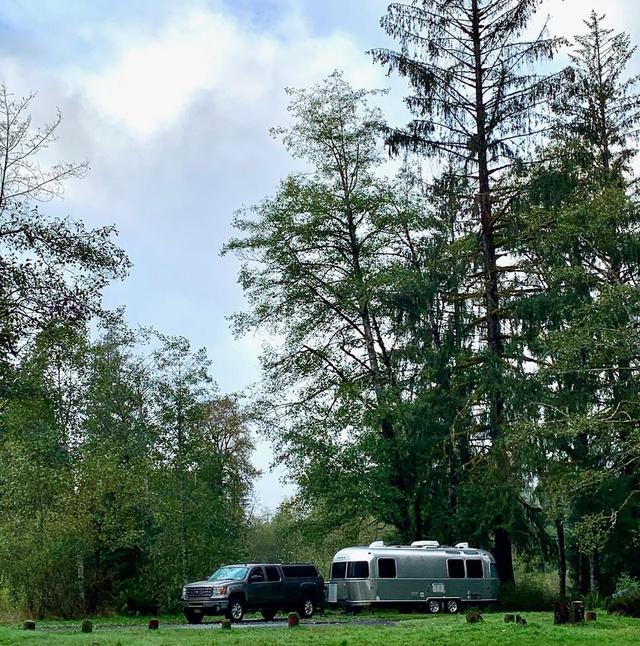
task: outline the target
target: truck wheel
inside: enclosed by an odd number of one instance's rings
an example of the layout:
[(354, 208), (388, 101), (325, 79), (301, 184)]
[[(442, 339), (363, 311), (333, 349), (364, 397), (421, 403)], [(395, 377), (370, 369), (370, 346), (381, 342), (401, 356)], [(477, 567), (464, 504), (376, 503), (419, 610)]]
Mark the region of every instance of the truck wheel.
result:
[(199, 624), (202, 622), (203, 616), (201, 613), (197, 614), (189, 610), (185, 610), (184, 613), (186, 619), (189, 624)]
[(460, 602), (457, 600), (450, 600), (446, 602), (446, 612), (451, 614), (455, 614), (459, 612), (460, 608)]
[(306, 618), (312, 618), (314, 611), (314, 604), (312, 598), (305, 598), (302, 604), (300, 609), (300, 613), (301, 617)]
[(245, 609), (243, 600), (239, 597), (234, 597), (230, 599), (228, 607), (226, 613), (227, 618), (232, 622), (236, 623), (241, 622), (244, 616)]
[(262, 617), (267, 621), (269, 621), (273, 620), (277, 612), (276, 610), (270, 609), (262, 609), (261, 612)]
[(429, 613), (434, 614), (440, 612), (441, 606), (440, 607), (440, 602), (437, 600), (433, 600), (433, 599), (428, 601), (427, 605), (427, 609)]

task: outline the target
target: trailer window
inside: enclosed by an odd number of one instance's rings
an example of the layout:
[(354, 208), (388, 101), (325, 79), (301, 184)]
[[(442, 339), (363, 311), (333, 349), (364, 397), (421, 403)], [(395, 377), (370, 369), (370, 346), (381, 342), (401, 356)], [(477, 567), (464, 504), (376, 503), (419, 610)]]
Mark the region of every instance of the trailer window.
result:
[(347, 570), (347, 578), (369, 578), (369, 567), (368, 562), (364, 561), (356, 561), (354, 562), (349, 562)]
[(461, 559), (450, 559), (447, 561), (448, 571), (448, 576), (451, 578), (465, 578), (465, 574), (464, 561)]
[(378, 574), (379, 578), (396, 578), (396, 563), (395, 559), (389, 558), (380, 558), (377, 560), (378, 568)]
[(333, 562), (331, 568), (330, 579), (344, 579), (346, 575), (346, 562)]
[(482, 561), (479, 559), (470, 559), (466, 561), (466, 569), (468, 578), (473, 578), (477, 579), (484, 578)]

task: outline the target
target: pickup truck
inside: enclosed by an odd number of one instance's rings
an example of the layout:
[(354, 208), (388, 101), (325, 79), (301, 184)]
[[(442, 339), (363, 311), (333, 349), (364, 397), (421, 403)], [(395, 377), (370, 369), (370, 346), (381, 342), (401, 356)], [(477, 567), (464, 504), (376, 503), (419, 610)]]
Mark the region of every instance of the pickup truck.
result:
[(324, 602), (324, 579), (313, 564), (238, 564), (224, 566), (215, 571), (207, 580), (187, 584), (183, 589), (181, 598), (185, 617), (189, 623), (199, 624), (205, 615), (218, 615), (223, 614), (233, 622), (241, 622), (246, 611), (260, 611), (265, 620), (272, 620), (278, 611), (298, 611), (302, 617), (309, 618)]

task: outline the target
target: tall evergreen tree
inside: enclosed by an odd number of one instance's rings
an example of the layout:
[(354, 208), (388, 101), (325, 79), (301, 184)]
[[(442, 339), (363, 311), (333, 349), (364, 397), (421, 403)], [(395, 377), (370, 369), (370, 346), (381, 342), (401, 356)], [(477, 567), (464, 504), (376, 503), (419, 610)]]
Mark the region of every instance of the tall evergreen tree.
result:
[[(509, 458), (500, 447), (505, 425), (509, 423), (514, 407), (508, 410), (506, 365), (515, 350), (506, 343), (508, 332), (505, 328), (505, 276), (508, 270), (500, 260), (507, 248), (504, 232), (505, 218), (513, 194), (501, 179), (507, 170), (522, 159), (533, 136), (545, 127), (541, 111), (555, 91), (561, 75), (543, 76), (527, 71), (527, 65), (552, 57), (562, 43), (561, 39), (548, 37), (544, 29), (532, 40), (522, 38), (541, 0), (417, 0), (410, 4), (393, 3), (381, 23), (384, 29), (401, 44), (400, 51), (373, 50), (374, 58), (407, 79), (414, 92), (405, 102), (417, 118), (405, 129), (390, 130), (388, 140), (393, 151), (402, 149), (449, 157), (455, 161), (472, 187), (473, 198), (468, 204), (467, 234), (477, 241), (477, 247), (470, 252), (477, 261), (477, 271), (468, 277), (466, 297), (477, 303), (484, 330), (477, 334), (478, 353), (484, 367), (483, 413), (477, 424), (478, 431), (492, 447), (492, 457), (500, 472), (509, 473)], [(518, 502), (510, 499), (506, 508), (496, 509), (494, 525), (495, 551), (501, 581), (513, 581), (512, 544), (509, 528), (510, 509)]]
[(569, 549), (578, 587), (584, 592), (602, 586), (610, 589), (621, 570), (613, 555), (620, 550), (603, 548), (626, 543), (638, 523), (638, 508), (633, 493), (639, 486), (634, 454), (637, 438), (632, 426), (638, 418), (637, 346), (639, 306), (637, 291), (640, 267), (639, 210), (631, 167), (638, 120), (639, 97), (636, 91), (637, 77), (624, 79), (625, 69), (633, 53), (628, 36), (603, 27), (603, 18), (593, 12), (586, 23), (587, 33), (577, 37), (573, 60), (576, 81), (568, 85), (556, 103), (557, 124), (552, 141), (544, 153), (548, 161), (523, 177), (527, 190), (519, 223), (527, 241), (520, 249), (532, 294), (519, 308), (523, 334), (531, 355), (538, 366), (537, 376), (543, 388), (541, 411), (532, 424), (537, 441), (531, 452), (538, 454), (538, 478), (545, 502), (556, 501), (550, 505), (557, 533), (562, 589), (567, 571), (565, 553)]

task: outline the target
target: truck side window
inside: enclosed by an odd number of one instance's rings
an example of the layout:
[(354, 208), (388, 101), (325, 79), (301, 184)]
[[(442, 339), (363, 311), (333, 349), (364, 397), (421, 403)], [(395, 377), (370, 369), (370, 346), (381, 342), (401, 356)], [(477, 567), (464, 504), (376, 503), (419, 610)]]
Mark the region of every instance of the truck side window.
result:
[(450, 578), (465, 578), (465, 574), (464, 561), (461, 559), (448, 559), (447, 562), (448, 570), (448, 574)]
[(280, 581), (280, 576), (279, 572), (277, 568), (273, 566), (266, 566), (265, 569), (266, 573), (267, 581), (274, 582)]
[(249, 578), (250, 583), (253, 579), (254, 582), (264, 581), (264, 575), (261, 567), (256, 567), (251, 569), (249, 577)]
[(378, 572), (379, 578), (396, 578), (396, 563), (395, 559), (389, 558), (380, 558), (377, 560), (378, 568)]
[(467, 578), (473, 578), (477, 579), (484, 578), (482, 561), (479, 559), (467, 559), (466, 564)]
[(330, 579), (344, 579), (346, 575), (346, 562), (333, 562), (331, 568)]
[(348, 563), (347, 578), (369, 578), (369, 567), (368, 562), (364, 561), (353, 561)]

